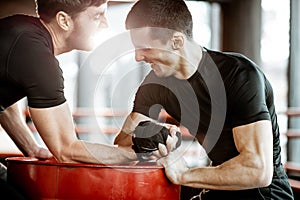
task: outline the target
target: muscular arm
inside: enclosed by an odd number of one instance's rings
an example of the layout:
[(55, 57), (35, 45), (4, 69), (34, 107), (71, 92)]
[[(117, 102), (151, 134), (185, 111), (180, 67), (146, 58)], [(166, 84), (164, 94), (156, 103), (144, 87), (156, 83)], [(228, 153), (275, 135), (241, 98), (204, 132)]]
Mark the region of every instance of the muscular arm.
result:
[(0, 123), (1, 125), (23, 154), (26, 156), (41, 158), (45, 159), (51, 157), (51, 153), (47, 150), (40, 147), (34, 139), (32, 133), (27, 126), (22, 118), (22, 116), (17, 104), (18, 103), (16, 103), (11, 106), (7, 108), (6, 108), (4, 112), (0, 114)]
[(165, 166), (167, 175), (171, 181), (177, 184), (200, 188), (226, 190), (240, 190), (266, 186), (270, 184), (273, 173), (273, 166), (272, 162), (273, 156), (272, 150), (273, 142), (272, 130), (270, 121), (264, 120), (234, 128), (233, 133), (235, 144), (237, 149), (240, 154), (218, 166), (214, 167), (202, 167), (190, 169), (187, 169), (181, 160), (174, 163), (175, 152), (172, 152), (170, 157), (162, 158), (166, 160), (159, 161)]
[(101, 144), (94, 143), (83, 141), (77, 139), (71, 113), (66, 102), (64, 104), (54, 107), (43, 109), (30, 108), (31, 117), (39, 133), (47, 146), (52, 153), (58, 161), (63, 162), (83, 162), (92, 163), (113, 164), (127, 162), (137, 159), (135, 153), (129, 148), (120, 148), (112, 146)]

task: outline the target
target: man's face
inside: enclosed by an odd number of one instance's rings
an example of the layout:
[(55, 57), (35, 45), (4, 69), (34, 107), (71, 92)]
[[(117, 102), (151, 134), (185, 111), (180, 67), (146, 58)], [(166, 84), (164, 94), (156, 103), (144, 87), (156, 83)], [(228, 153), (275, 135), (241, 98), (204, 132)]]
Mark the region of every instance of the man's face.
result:
[[(161, 40), (157, 39), (152, 39), (149, 33), (152, 28), (148, 27), (147, 28), (135, 29), (130, 31), (132, 41), (135, 48), (135, 58), (137, 62), (143, 61), (149, 63), (152, 69), (157, 76), (162, 77), (166, 77), (174, 75), (176, 72), (179, 60), (179, 56), (175, 53), (172, 47), (171, 39), (164, 44)], [(151, 30), (154, 31), (156, 30)]]
[(101, 29), (109, 27), (108, 26), (106, 16), (107, 4), (105, 3), (98, 7), (95, 6), (89, 7), (84, 11), (80, 13), (73, 18), (74, 26), (73, 32), (71, 34), (68, 40), (68, 44), (72, 45), (73, 49), (82, 50), (88, 51), (93, 49), (94, 43), (93, 45), (94, 40), (93, 40), (96, 35)]

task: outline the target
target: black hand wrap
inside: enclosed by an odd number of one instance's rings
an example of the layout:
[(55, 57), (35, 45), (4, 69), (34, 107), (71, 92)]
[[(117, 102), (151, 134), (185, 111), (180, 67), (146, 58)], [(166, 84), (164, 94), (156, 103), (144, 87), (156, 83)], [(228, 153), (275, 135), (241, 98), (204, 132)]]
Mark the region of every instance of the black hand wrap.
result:
[[(166, 141), (168, 136), (170, 134), (169, 130), (165, 127), (157, 124), (150, 121), (143, 121), (138, 124), (138, 125), (134, 131), (134, 137), (132, 138), (133, 144), (132, 148), (136, 153), (138, 157), (139, 160), (144, 161), (152, 154), (152, 151), (158, 150), (158, 144), (160, 143), (166, 145)], [(178, 137), (178, 141), (176, 144), (176, 149), (181, 143), (181, 134), (180, 132), (176, 132), (176, 136)]]

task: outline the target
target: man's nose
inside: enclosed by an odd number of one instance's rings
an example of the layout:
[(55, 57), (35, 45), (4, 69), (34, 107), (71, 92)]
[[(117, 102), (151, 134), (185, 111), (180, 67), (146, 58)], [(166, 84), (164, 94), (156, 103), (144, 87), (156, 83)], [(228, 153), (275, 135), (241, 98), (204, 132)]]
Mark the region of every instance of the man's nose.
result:
[(144, 58), (143, 51), (140, 49), (136, 49), (135, 52), (135, 60), (138, 62), (144, 61), (145, 57)]

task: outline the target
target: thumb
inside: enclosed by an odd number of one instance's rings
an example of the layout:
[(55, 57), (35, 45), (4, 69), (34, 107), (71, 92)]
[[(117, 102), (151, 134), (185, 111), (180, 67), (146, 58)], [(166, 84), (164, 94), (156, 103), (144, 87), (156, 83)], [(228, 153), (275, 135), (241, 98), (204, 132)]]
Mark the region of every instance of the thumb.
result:
[(166, 166), (166, 161), (165, 157), (163, 157), (159, 159), (156, 161), (157, 166), (158, 165), (159, 166), (164, 166), (162, 167)]
[(168, 151), (166, 146), (160, 143), (158, 145), (159, 152), (162, 157), (163, 155), (163, 157), (168, 155)]

